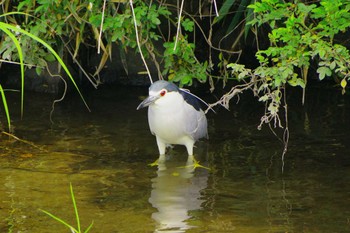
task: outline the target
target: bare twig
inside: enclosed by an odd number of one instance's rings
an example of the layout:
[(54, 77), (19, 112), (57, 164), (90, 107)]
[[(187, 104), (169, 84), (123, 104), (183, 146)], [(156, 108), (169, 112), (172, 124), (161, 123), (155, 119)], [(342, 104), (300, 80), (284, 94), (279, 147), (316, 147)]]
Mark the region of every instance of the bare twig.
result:
[[(207, 43), (210, 47), (211, 48), (217, 51), (225, 52), (229, 54), (238, 54), (238, 56), (240, 56), (242, 52), (241, 50), (237, 51), (226, 50), (219, 47), (213, 45), (211, 41), (211, 38), (208, 37), (201, 26), (198, 22), (192, 15), (188, 13), (184, 10), (182, 10), (182, 14), (184, 14), (188, 17), (191, 18), (196, 25), (197, 27), (200, 31), (203, 37)], [(169, 7), (174, 7), (173, 5), (169, 4), (163, 4)]]
[(215, 12), (217, 17), (219, 16), (219, 14), (217, 6), (216, 0), (213, 1), (214, 5)]
[(182, 0), (181, 3), (180, 10), (178, 15), (177, 30), (175, 42), (174, 47), (174, 52), (176, 49), (178, 40), (181, 29), (181, 18), (183, 9), (184, 1), (185, 0)]
[(70, 48), (65, 44), (65, 46), (68, 52), (71, 56), (74, 62), (78, 66), (80, 70), (88, 80), (93, 86), (96, 90), (97, 88), (101, 83), (100, 79), (98, 78), (97, 80), (96, 78), (92, 79), (82, 66), (78, 60), (74, 57), (72, 52)]
[(137, 23), (135, 14), (133, 6), (133, 1), (131, 0), (129, 1), (133, 17), (135, 30), (137, 43), (138, 47), (141, 57), (142, 60), (144, 64), (148, 74), (151, 85), (153, 82), (149, 69), (142, 52), (139, 38), (138, 34)]
[(165, 78), (163, 78), (160, 66), (157, 60), (154, 52), (154, 48), (152, 44), (147, 43), (146, 46), (147, 50), (151, 57), (154, 63), (154, 64), (156, 67), (158, 74), (158, 78), (159, 80), (163, 80)]
[(286, 86), (284, 89), (284, 99), (283, 97), (284, 102), (285, 120), (285, 129), (283, 135), (284, 148), (282, 154), (281, 158), (282, 162), (282, 167), (281, 169), (283, 174), (284, 170), (284, 162), (285, 156), (287, 152), (289, 141), (289, 131), (288, 114), (288, 108), (286, 94)]
[(33, 147), (42, 151), (48, 151), (40, 147), (29, 141), (22, 139), (21, 139), (14, 135), (10, 133), (8, 133), (4, 131), (1, 132), (1, 133), (13, 138), (18, 141), (29, 145)]
[(249, 82), (251, 83), (247, 83), (239, 85), (232, 87), (230, 91), (222, 96), (218, 101), (212, 104), (209, 104), (208, 109), (204, 112), (206, 113), (215, 106), (220, 105), (229, 110), (229, 104), (231, 99), (236, 96), (238, 97), (240, 93), (244, 92), (245, 90), (252, 89), (255, 83), (253, 82)]
[(100, 54), (101, 40), (103, 29), (104, 17), (106, 2), (106, 0), (104, 0), (102, 8), (102, 11), (101, 22), (99, 35), (98, 42), (98, 49), (97, 53)]
[[(2, 63), (5, 63), (18, 65), (22, 64), (20, 62), (10, 61), (11, 60), (0, 59), (1, 64)], [(44, 68), (43, 66), (39, 66), (31, 64), (23, 63), (24, 66), (28, 66), (29, 68), (34, 67)]]
[(51, 77), (57, 77), (61, 79), (63, 81), (64, 85), (64, 90), (61, 97), (57, 99), (54, 100), (52, 104), (52, 107), (50, 113), (50, 121), (53, 125), (54, 123), (52, 119), (52, 116), (55, 109), (55, 104), (61, 102), (64, 98), (66, 94), (67, 90), (67, 85), (68, 87), (67, 83), (61, 75), (57, 74), (55, 75), (50, 72), (48, 65), (46, 65), (47, 72), (48, 72)]

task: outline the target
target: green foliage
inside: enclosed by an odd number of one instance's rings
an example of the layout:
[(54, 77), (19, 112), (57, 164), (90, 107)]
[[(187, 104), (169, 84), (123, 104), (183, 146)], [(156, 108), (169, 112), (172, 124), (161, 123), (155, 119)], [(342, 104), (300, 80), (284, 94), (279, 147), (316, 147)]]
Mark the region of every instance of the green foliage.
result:
[(65, 221), (60, 218), (49, 212), (44, 210), (39, 210), (41, 211), (49, 216), (58, 222), (62, 224), (68, 228), (71, 232), (76, 233), (82, 233), (82, 232), (86, 233), (90, 231), (93, 225), (93, 222), (89, 225), (87, 229), (83, 231), (81, 228), (80, 219), (78, 212), (78, 208), (77, 207), (73, 190), (72, 184), (70, 182), (70, 192), (73, 206), (75, 214), (76, 220), (77, 228), (74, 227)]
[[(60, 2), (49, 0), (42, 0), (34, 1), (26, 0), (20, 2), (16, 10), (19, 12), (26, 12), (25, 16), (8, 17), (8, 19), (15, 22), (20, 27), (35, 36), (40, 38), (57, 51), (61, 51), (63, 48), (62, 38), (73, 36), (76, 31), (76, 22), (81, 23), (82, 26), (86, 23), (77, 16), (77, 1), (69, 2), (71, 1), (65, 1)], [(34, 66), (37, 68), (38, 73), (40, 73), (41, 69), (45, 68), (47, 63), (53, 60), (50, 52), (41, 44), (34, 41), (27, 37), (23, 37), (21, 40), (21, 45), (23, 50), (26, 55), (24, 60), (29, 69)], [(10, 51), (13, 55), (10, 59), (16, 62), (16, 51)]]
[[(168, 75), (168, 79), (171, 81), (180, 83), (180, 86), (187, 85), (192, 85), (193, 78), (198, 80), (198, 81), (203, 83), (206, 82), (207, 78), (208, 63), (206, 61), (202, 63), (197, 60), (195, 53), (195, 44), (188, 41), (187, 37), (180, 34), (176, 42), (176, 38), (172, 41), (163, 43), (165, 50), (163, 54), (164, 60), (164, 64), (163, 75)], [(193, 32), (194, 28), (194, 22), (188, 18), (181, 21), (181, 25), (185, 31), (189, 32)]]
[[(24, 0), (19, 3), (16, 10), (26, 12), (27, 15), (19, 17), (7, 17), (28, 32), (42, 39), (56, 50), (63, 52), (67, 49), (74, 48), (74, 57), (78, 56), (81, 43), (93, 48), (94, 44), (101, 44), (103, 55), (95, 75), (101, 71), (110, 56), (114, 43), (118, 44), (120, 48), (124, 50), (124, 55), (131, 48), (137, 51), (137, 39), (138, 37), (145, 58), (151, 58), (156, 62), (156, 58), (164, 59), (166, 70), (158, 71), (165, 75), (169, 75), (171, 80), (190, 85), (194, 76), (201, 81), (206, 81), (204, 76), (207, 66), (198, 62), (195, 57), (193, 44), (187, 42), (182, 34), (179, 43), (179, 49), (174, 52), (166, 51), (158, 51), (154, 43), (162, 39), (167, 47), (167, 43), (164, 36), (160, 30), (161, 23), (167, 20), (176, 28), (176, 23), (170, 19), (171, 12), (166, 4), (137, 0), (133, 1), (133, 7), (135, 14), (138, 36), (135, 32), (134, 21), (129, 1), (107, 1), (106, 6), (102, 0), (79, 0), (75, 1), (63, 0), (58, 1), (48, 0)], [(29, 68), (35, 66), (38, 73), (46, 66), (47, 62), (52, 61), (51, 53), (39, 43), (34, 42), (26, 37), (22, 37), (21, 44), (24, 56), (24, 63), (28, 64)], [(0, 47), (0, 52), (6, 60), (18, 61), (18, 53), (11, 40), (6, 37)], [(181, 22), (184, 33), (193, 33), (195, 25), (192, 19), (186, 17)], [(174, 73), (178, 69), (170, 69), (170, 67), (179, 67), (180, 64), (187, 64), (174, 77)], [(100, 39), (100, 30), (102, 30), (102, 36)], [(34, 17), (29, 18), (29, 14)], [(171, 58), (166, 56), (171, 54)]]
[(185, 31), (189, 32), (193, 32), (194, 28), (194, 22), (191, 20), (187, 18), (181, 22), (182, 26), (183, 27)]
[(335, 72), (342, 77), (349, 77), (349, 70), (345, 68), (348, 66), (349, 51), (343, 46), (333, 42), (334, 36), (350, 27), (350, 2), (344, 1), (322, 0), (319, 5), (314, 4), (306, 5), (302, 2), (296, 3), (280, 3), (280, 1), (264, 0), (250, 6), (258, 16), (250, 24), (257, 24), (268, 23), (272, 30), (269, 34), (271, 45), (268, 49), (259, 51), (257, 57), (261, 65), (265, 67), (272, 63), (277, 67), (281, 67), (285, 71), (279, 75), (274, 77), (277, 83), (284, 83), (295, 75), (296, 68), (308, 68), (312, 60), (317, 58), (319, 67), (317, 71), (321, 80)]
[(251, 25), (245, 23), (248, 19), (249, 20), (252, 14), (252, 10), (248, 8), (248, 5), (252, 4), (256, 1), (254, 0), (225, 0), (222, 5), (222, 6), (219, 11), (219, 16), (214, 19), (214, 23), (218, 23), (226, 20), (228, 19), (230, 14), (234, 13), (232, 20), (230, 20), (228, 25), (226, 29), (226, 33), (231, 33), (243, 20), (244, 24), (245, 36), (247, 36), (247, 33), (250, 29)]
[(259, 100), (267, 103), (268, 107), (268, 113), (275, 116), (281, 104), (281, 91), (287, 84), (291, 86), (305, 88), (307, 81), (308, 70), (313, 63), (318, 66), (317, 71), (319, 79), (322, 80), (335, 74), (343, 80), (341, 84), (344, 93), (348, 78), (350, 77), (350, 54), (347, 48), (334, 42), (334, 36), (350, 28), (350, 2), (338, 0), (321, 0), (319, 4), (307, 4), (301, 1), (288, 2), (284, 2), (277, 0), (262, 0), (249, 6), (255, 12), (255, 18), (249, 24), (260, 26), (266, 24), (270, 26), (271, 30), (268, 36), (271, 45), (265, 50), (260, 50), (255, 54), (260, 64), (254, 71), (233, 65), (228, 65), (239, 78), (245, 77), (256, 83), (253, 91), (260, 96)]
[[(27, 53), (22, 49), (23, 45), (27, 41), (31, 40), (32, 42), (36, 42), (42, 45), (47, 51), (46, 57), (51, 60), (55, 58), (63, 68), (67, 74), (77, 90), (86, 106), (88, 109), (88, 107), (80, 91), (68, 69), (60, 57), (50, 45), (37, 36), (21, 28), (4, 22), (0, 22), (0, 30), (6, 34), (7, 36), (5, 40), (7, 43), (4, 44), (12, 49), (9, 55), (9, 50), (0, 50), (4, 58), (9, 60), (13, 59), (12, 53), (14, 52), (13, 49), (16, 49), (17, 55), (18, 56), (21, 73), (21, 113), (23, 116), (24, 96), (24, 64), (25, 58)], [(9, 129), (10, 131), (10, 116), (7, 103), (4, 92), (3, 88), (1, 86), (1, 94)], [(12, 12), (11, 15), (23, 15), (22, 13), (18, 12)], [(0, 16), (3, 17), (10, 14), (4, 14)]]
[[(24, 58), (22, 48), (19, 41), (16, 36), (12, 31), (22, 30), (20, 28), (14, 27), (11, 25), (6, 23), (0, 22), (0, 30), (4, 32), (8, 37), (13, 42), (14, 46), (18, 52), (18, 56), (20, 64), (21, 76), (21, 84), (22, 88), (21, 95), (21, 114), (23, 114), (24, 98)], [(9, 113), (7, 109), (6, 113), (7, 115), (8, 126), (9, 124), (9, 131), (10, 129), (10, 122)], [(5, 109), (6, 110), (7, 106), (6, 99), (4, 95), (3, 96), (3, 101)]]
[[(172, 38), (177, 25), (176, 20), (171, 19), (172, 11), (177, 12), (172, 4), (164, 4), (154, 1), (133, 0), (133, 4), (138, 34), (135, 33), (134, 20), (129, 1), (78, 0), (74, 1), (66, 0), (55, 1), (51, 0), (25, 0), (19, 2), (17, 6), (13, 3), (12, 10), (26, 12), (20, 16), (7, 15), (7, 20), (43, 40), (54, 49), (60, 52), (60, 56), (65, 56), (69, 50), (74, 59), (78, 58), (81, 45), (83, 44), (90, 49), (95, 50), (98, 46), (103, 52), (98, 68), (93, 76), (97, 77), (112, 53), (112, 48), (119, 48), (124, 59), (130, 51), (142, 52), (145, 58), (153, 61), (158, 69), (159, 76), (167, 76), (172, 80), (178, 82), (182, 85), (190, 85), (194, 77), (202, 82), (206, 80), (208, 64), (196, 60), (194, 43), (187, 42), (188, 35), (195, 32), (195, 23), (193, 17), (181, 16), (181, 26), (183, 30), (179, 30), (178, 38), (176, 42), (169, 41), (165, 38)], [(21, 47), (25, 55), (23, 59), (27, 69), (35, 67), (38, 74), (53, 58), (50, 52), (40, 43), (33, 41), (27, 37), (20, 37)], [(18, 61), (18, 51), (14, 46), (11, 39), (4, 37), (0, 47), (0, 52), (3, 58), (10, 61)], [(171, 47), (179, 42), (179, 49), (170, 52)], [(127, 63), (123, 62), (124, 68), (127, 72)], [(138, 51), (138, 41), (142, 50)], [(166, 50), (159, 46), (162, 42)], [(169, 31), (169, 35), (165, 35), (165, 31)]]
[[(111, 14), (106, 14), (105, 17), (103, 27), (104, 36), (109, 43), (114, 42), (120, 43), (125, 48), (129, 47), (134, 48), (138, 47), (134, 27), (134, 23), (131, 10), (129, 6), (124, 4), (120, 6), (120, 13), (117, 14), (113, 13), (113, 7), (109, 7), (108, 12)], [(166, 7), (153, 4), (149, 6), (143, 1), (135, 1), (134, 12), (135, 10), (136, 21), (139, 28), (139, 35), (142, 39), (142, 43), (152, 43), (152, 40), (156, 41), (160, 39), (160, 35), (156, 31), (157, 28), (161, 23), (160, 17), (167, 17), (172, 14)], [(91, 15), (89, 21), (92, 26), (97, 28), (101, 25), (102, 13), (100, 12), (98, 7), (94, 7)]]
[(178, 38), (178, 43), (175, 49), (175, 42), (168, 42), (164, 43), (165, 50), (164, 53), (164, 67), (163, 74), (168, 74), (168, 80), (175, 82), (180, 82), (180, 86), (187, 85), (191, 85), (194, 78), (201, 82), (205, 82), (207, 78), (206, 70), (208, 66), (207, 62), (201, 63), (197, 60), (194, 51), (195, 47), (194, 43), (189, 43), (187, 39), (182, 36)]

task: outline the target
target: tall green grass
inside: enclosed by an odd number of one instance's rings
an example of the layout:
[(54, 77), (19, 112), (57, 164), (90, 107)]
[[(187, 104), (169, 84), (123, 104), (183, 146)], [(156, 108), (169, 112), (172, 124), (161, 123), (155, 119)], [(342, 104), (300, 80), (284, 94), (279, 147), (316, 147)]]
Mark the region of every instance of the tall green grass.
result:
[(81, 228), (80, 219), (76, 202), (73, 190), (72, 184), (70, 182), (70, 189), (71, 197), (75, 214), (76, 219), (76, 223), (77, 227), (76, 228), (71, 225), (65, 221), (53, 214), (47, 211), (40, 209), (40, 211), (41, 211), (49, 216), (58, 222), (69, 228), (71, 232), (76, 233), (88, 233), (91, 229), (93, 225), (93, 222), (89, 225), (87, 229), (83, 231)]
[(6, 98), (4, 90), (0, 84), (0, 91), (3, 104), (6, 117), (8, 125), (9, 133), (11, 130), (10, 115), (8, 107)]
[[(56, 59), (65, 71), (71, 81), (76, 89), (85, 105), (90, 112), (90, 110), (84, 98), (73, 77), (67, 67), (63, 61), (54, 49), (47, 43), (40, 38), (36, 36), (25, 30), (24, 30), (17, 26), (4, 22), (0, 22), (0, 31), (4, 32), (13, 42), (17, 50), (18, 54), (21, 73), (21, 117), (23, 116), (24, 102), (24, 84), (25, 80), (24, 71), (24, 64), (23, 53), (20, 42), (16, 37), (16, 33), (22, 34), (27, 36), (39, 43), (43, 45)], [(9, 108), (8, 110), (8, 105), (4, 91), (4, 90), (0, 85), (0, 90), (3, 103), (6, 115), (9, 131), (11, 126)], [(10, 12), (5, 14), (0, 15), (0, 17), (5, 17), (9, 15), (29, 15), (21, 12)]]

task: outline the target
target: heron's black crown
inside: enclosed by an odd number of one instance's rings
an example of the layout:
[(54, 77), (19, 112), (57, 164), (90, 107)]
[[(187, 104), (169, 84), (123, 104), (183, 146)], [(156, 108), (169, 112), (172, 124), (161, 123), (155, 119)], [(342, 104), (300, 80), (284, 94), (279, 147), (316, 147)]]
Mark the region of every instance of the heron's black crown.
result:
[(187, 103), (194, 107), (197, 111), (200, 111), (201, 107), (200, 103), (199, 102), (196, 97), (179, 88), (173, 83), (164, 80), (160, 80), (155, 82), (150, 86), (150, 91), (154, 91), (156, 92), (162, 90), (160, 89), (165, 89), (169, 92), (179, 92)]

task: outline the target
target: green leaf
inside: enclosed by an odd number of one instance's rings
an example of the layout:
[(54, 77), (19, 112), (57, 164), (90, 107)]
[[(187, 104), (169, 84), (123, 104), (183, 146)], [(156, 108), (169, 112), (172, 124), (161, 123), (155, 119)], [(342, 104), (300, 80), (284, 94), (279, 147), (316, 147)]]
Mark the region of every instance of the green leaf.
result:
[(231, 21), (231, 22), (226, 31), (226, 33), (230, 33), (239, 23), (242, 19), (242, 16), (244, 12), (245, 14), (245, 10), (249, 4), (251, 0), (242, 0), (240, 3), (238, 8), (236, 12), (235, 13), (234, 17)]
[(38, 67), (35, 67), (36, 74), (39, 76), (41, 75), (42, 69), (43, 68), (36, 66)]
[(288, 84), (294, 87), (299, 86), (303, 88), (305, 88), (305, 83), (303, 79), (299, 78), (298, 79), (295, 75), (294, 77), (289, 80), (288, 79)]
[(227, 17), (228, 14), (231, 8), (232, 7), (233, 7), (236, 0), (225, 0), (222, 5), (219, 11), (219, 16), (214, 19), (214, 23), (218, 23), (219, 22), (226, 17)]
[(342, 88), (344, 89), (347, 85), (347, 82), (345, 78), (340, 82), (342, 83), (340, 83)]
[(100, 14), (96, 15), (92, 15), (89, 19), (89, 21), (93, 26), (98, 27), (101, 25), (102, 15)]
[(317, 73), (319, 74), (319, 79), (322, 80), (327, 76), (331, 76), (332, 72), (328, 67), (322, 66), (317, 69)]
[(55, 59), (54, 55), (51, 53), (47, 53), (49, 54), (46, 54), (44, 58), (45, 58), (45, 60), (49, 62), (53, 62)]
[(265, 94), (266, 95), (261, 96), (258, 101), (262, 102), (266, 102), (269, 98), (269, 95)]
[[(246, 21), (245, 27), (244, 29), (245, 31), (244, 36), (246, 40), (248, 35), (248, 34), (251, 29), (252, 25), (256, 24), (255, 23), (254, 21), (255, 21), (253, 9), (249, 8), (247, 8), (247, 14), (245, 19)], [(252, 0), (251, 3), (251, 4), (255, 2), (255, 0)]]
[(27, 6), (25, 7), (31, 8), (32, 6), (31, 0), (27, 0), (19, 2), (18, 7), (17, 5), (17, 10), (19, 11), (23, 8), (21, 7)]
[(316, 6), (315, 4), (307, 5), (306, 5), (303, 3), (298, 3), (297, 6), (298, 6), (298, 10), (302, 13), (307, 14), (315, 8)]
[(183, 23), (181, 23), (185, 30), (185, 31), (192, 32), (193, 32), (194, 28), (194, 22), (191, 20), (187, 18), (183, 21), (181, 22)]

